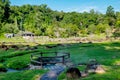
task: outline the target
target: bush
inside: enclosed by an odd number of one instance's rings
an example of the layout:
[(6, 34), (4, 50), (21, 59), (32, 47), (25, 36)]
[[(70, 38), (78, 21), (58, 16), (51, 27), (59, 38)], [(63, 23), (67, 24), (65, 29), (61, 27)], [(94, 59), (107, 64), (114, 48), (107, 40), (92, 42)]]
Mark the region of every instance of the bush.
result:
[(6, 60), (5, 63), (8, 68), (17, 69), (17, 70), (20, 69), (26, 68), (30, 62), (30, 54), (26, 54), (26, 55), (14, 57)]
[(8, 68), (10, 68), (19, 70), (27, 67), (27, 63), (20, 60), (12, 60), (14, 61), (10, 61), (7, 65)]
[(7, 70), (5, 66), (1, 63), (0, 64), (0, 72), (6, 72)]
[(6, 59), (7, 58), (2, 58), (4, 57), (0, 58), (0, 62), (4, 62)]

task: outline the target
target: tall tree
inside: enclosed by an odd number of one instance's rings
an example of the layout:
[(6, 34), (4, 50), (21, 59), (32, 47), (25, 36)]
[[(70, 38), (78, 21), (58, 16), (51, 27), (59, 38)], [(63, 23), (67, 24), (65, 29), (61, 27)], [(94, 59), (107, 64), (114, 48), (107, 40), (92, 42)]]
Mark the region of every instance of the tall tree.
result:
[(115, 24), (115, 20), (116, 18), (114, 8), (112, 6), (108, 6), (107, 8), (106, 15), (106, 19), (108, 20), (108, 24), (111, 26), (114, 26)]
[(0, 0), (0, 19), (3, 23), (4, 21), (7, 22), (10, 15), (10, 4), (9, 0)]
[(4, 1), (0, 0), (0, 22), (2, 22), (4, 14), (4, 7), (3, 2)]
[(115, 13), (114, 9), (111, 5), (107, 7), (106, 16), (111, 17), (115, 17)]
[(10, 15), (10, 4), (9, 0), (3, 0), (5, 1), (4, 4), (4, 18), (7, 22)]

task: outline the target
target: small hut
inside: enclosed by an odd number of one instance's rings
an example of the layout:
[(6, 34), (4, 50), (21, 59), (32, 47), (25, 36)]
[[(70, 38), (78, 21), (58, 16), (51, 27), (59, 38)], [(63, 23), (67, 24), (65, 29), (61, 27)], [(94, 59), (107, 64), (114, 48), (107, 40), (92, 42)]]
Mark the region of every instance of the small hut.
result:
[(30, 32), (23, 32), (22, 35), (23, 38), (30, 41), (34, 41), (34, 33)]
[(29, 37), (27, 36), (32, 37), (35, 35), (31, 32), (23, 32), (22, 35), (24, 37)]

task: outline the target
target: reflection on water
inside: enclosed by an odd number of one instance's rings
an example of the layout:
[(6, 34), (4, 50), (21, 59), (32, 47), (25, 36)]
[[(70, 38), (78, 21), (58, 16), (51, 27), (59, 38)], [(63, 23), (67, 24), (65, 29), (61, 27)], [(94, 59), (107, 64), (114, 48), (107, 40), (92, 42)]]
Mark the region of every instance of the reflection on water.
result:
[(19, 70), (11, 69), (7, 69), (7, 72), (17, 72), (22, 71), (24, 70)]

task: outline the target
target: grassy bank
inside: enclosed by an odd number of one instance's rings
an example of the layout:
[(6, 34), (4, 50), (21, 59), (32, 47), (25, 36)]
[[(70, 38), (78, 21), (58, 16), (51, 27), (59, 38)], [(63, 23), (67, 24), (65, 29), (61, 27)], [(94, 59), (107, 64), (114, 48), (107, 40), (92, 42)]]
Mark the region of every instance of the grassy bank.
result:
[(41, 76), (43, 76), (41, 75), (47, 71), (43, 70), (29, 70), (27, 71), (16, 72), (8, 73), (1, 73), (0, 76), (0, 80), (33, 80), (37, 79)]

